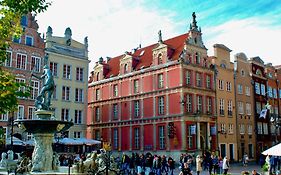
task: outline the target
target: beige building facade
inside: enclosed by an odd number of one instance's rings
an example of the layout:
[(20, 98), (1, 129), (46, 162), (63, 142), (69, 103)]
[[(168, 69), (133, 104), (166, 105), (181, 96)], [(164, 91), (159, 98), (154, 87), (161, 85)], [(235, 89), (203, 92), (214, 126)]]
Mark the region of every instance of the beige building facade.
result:
[(235, 94), (233, 70), (233, 64), (230, 60), (230, 54), (231, 50), (225, 46), (221, 44), (216, 44), (212, 47), (214, 47), (214, 57), (211, 57), (212, 64), (216, 66), (216, 86), (217, 120), (218, 147), (221, 157), (227, 156), (232, 161), (237, 161), (238, 159), (237, 148), (238, 150), (237, 141), (237, 136), (236, 138), (237, 129), (236, 125), (237, 123), (236, 119), (235, 102)]
[(64, 137), (76, 138), (80, 138), (85, 137), (86, 126), (87, 106), (88, 72), (88, 67), (89, 63), (88, 56), (88, 42), (86, 36), (83, 43), (77, 42), (71, 38), (72, 32), (70, 28), (66, 28), (64, 37), (52, 36), (52, 28), (49, 26), (46, 35), (46, 42), (45, 46), (47, 54), (49, 54), (49, 58), (48, 62), (54, 76), (55, 86), (55, 90), (53, 94), (52, 106), (55, 110), (55, 119), (71, 121), (75, 124), (67, 132), (63, 133)]

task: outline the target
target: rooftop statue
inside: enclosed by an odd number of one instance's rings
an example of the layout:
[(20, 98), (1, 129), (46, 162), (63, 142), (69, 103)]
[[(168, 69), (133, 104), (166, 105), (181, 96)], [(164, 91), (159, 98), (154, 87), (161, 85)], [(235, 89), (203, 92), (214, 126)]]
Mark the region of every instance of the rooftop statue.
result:
[(35, 75), (32, 71), (31, 76), (37, 77), (35, 78), (42, 80), (43, 80), (43, 85), (39, 94), (36, 98), (35, 103), (36, 110), (50, 110), (51, 101), (51, 97), (53, 93), (54, 89), (54, 81), (52, 73), (48, 65), (47, 66), (48, 60), (48, 54), (46, 54), (44, 60), (43, 74), (44, 75), (40, 76)]

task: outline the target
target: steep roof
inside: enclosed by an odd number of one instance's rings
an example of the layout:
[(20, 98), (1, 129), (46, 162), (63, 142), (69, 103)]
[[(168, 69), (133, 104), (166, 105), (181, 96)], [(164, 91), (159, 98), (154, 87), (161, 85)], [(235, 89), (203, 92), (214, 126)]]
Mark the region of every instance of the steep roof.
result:
[[(130, 53), (134, 58), (138, 58), (139, 62), (135, 68), (135, 70), (139, 70), (142, 68), (149, 67), (152, 63), (153, 56), (152, 54), (152, 50), (157, 47), (157, 43), (139, 49), (134, 52), (135, 53)], [(170, 58), (172, 60), (177, 60), (183, 49), (184, 45), (185, 42), (188, 37), (188, 33), (186, 33), (175, 37), (164, 41), (164, 44), (168, 45), (169, 48), (173, 50), (173, 52)], [(116, 76), (119, 74), (120, 66), (120, 59), (125, 55), (119, 55), (119, 56), (111, 58), (106, 64), (109, 66), (109, 70), (105, 77), (108, 78), (111, 76)]]

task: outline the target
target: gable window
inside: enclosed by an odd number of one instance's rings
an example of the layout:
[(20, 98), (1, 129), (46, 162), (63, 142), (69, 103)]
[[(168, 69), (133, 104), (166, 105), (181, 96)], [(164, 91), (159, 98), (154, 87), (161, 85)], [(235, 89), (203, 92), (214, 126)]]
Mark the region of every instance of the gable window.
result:
[(34, 45), (33, 42), (33, 37), (31, 36), (26, 35), (25, 40), (25, 44), (29, 46), (33, 46)]
[(134, 128), (134, 149), (139, 149), (140, 147), (140, 128)]
[(83, 89), (77, 88), (75, 90), (75, 101), (78, 102), (83, 102), (83, 97), (84, 93), (83, 95)]
[(57, 71), (58, 67), (58, 63), (52, 62), (50, 62), (50, 69), (53, 75), (54, 76), (58, 76), (58, 69)]
[(10, 67), (12, 66), (12, 52), (11, 51), (7, 51), (7, 58), (5, 60), (5, 66)]
[(96, 75), (96, 81), (99, 81), (99, 77), (100, 73), (98, 72)]
[(200, 56), (198, 52), (195, 53), (196, 64), (200, 64), (201, 60), (200, 62)]
[(75, 114), (74, 123), (77, 124), (82, 124), (82, 110), (75, 110)]
[(83, 80), (84, 74), (84, 68), (78, 67), (76, 69), (76, 80), (79, 81), (83, 82), (84, 78)]
[(31, 70), (33, 70), (37, 72), (40, 72), (41, 62), (41, 58), (39, 57), (32, 56), (31, 59)]
[(138, 93), (139, 91), (139, 80), (134, 80), (134, 93)]
[(100, 89), (96, 89), (96, 100), (100, 100)]
[(159, 54), (158, 57), (158, 64), (163, 64), (163, 61), (162, 54)]
[(27, 26), (27, 21), (28, 23), (27, 16), (22, 16), (21, 19), (20, 24), (23, 26)]
[(70, 87), (66, 86), (63, 86), (62, 89), (62, 100), (69, 101), (70, 99)]
[(27, 58), (28, 57), (24, 54), (17, 53), (16, 68), (22, 69), (26, 69)]
[(67, 79), (71, 79), (71, 66), (69, 65), (65, 65), (64, 63), (63, 68), (63, 78)]
[(113, 96), (116, 97), (118, 96), (118, 85), (116, 84), (114, 85), (113, 86)]
[(164, 113), (164, 98), (165, 97), (162, 96), (158, 97), (158, 113), (159, 115), (163, 115)]
[(124, 67), (124, 74), (127, 73), (128, 73), (128, 64), (125, 64)]

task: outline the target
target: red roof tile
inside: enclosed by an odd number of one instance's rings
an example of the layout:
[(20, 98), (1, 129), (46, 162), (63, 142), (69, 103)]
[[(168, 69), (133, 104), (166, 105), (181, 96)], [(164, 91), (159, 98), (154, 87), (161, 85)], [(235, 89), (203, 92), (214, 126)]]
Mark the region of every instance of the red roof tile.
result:
[[(133, 57), (137, 57), (139, 58), (139, 62), (135, 68), (135, 70), (139, 70), (143, 67), (149, 67), (152, 63), (152, 57), (153, 59), (152, 51), (157, 45), (157, 43), (156, 43), (149, 46), (142, 48), (138, 49), (133, 55)], [(164, 41), (164, 44), (168, 45), (168, 47), (174, 51), (171, 57), (172, 60), (175, 60), (179, 58), (179, 56), (183, 49), (184, 45), (185, 42), (188, 37), (188, 33), (187, 33), (180, 35), (170, 39)], [(119, 73), (120, 65), (119, 67), (120, 61), (120, 59), (125, 55), (121, 55), (110, 59), (107, 63), (109, 67), (109, 72), (104, 76), (107, 78), (108, 78), (112, 75), (113, 76), (117, 76)], [(142, 51), (144, 53), (141, 55)]]

